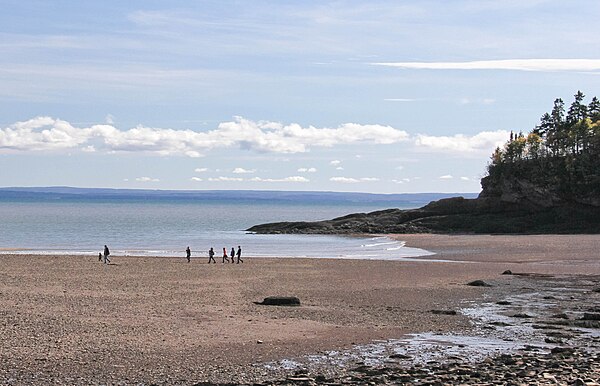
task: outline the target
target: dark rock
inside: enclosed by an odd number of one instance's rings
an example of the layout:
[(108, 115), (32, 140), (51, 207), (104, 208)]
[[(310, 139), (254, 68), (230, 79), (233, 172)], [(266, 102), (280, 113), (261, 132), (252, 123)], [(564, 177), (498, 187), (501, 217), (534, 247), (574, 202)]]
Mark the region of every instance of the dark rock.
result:
[(488, 324), (501, 327), (511, 326), (511, 324), (505, 322), (499, 321), (495, 321)]
[(454, 310), (431, 310), (430, 312), (434, 314), (445, 315), (457, 315), (457, 312)]
[(502, 305), (510, 305), (513, 303), (509, 301), (499, 301), (495, 304)]
[(412, 357), (408, 355), (402, 354), (393, 354), (389, 356), (389, 358), (394, 359), (411, 359)]
[(551, 316), (552, 318), (559, 319), (569, 319), (569, 317), (564, 313), (557, 313), (559, 314), (555, 314)]
[(564, 347), (556, 346), (558, 347), (555, 347), (550, 350), (552, 354), (571, 354), (574, 352), (574, 348)]
[(300, 306), (300, 301), (297, 297), (289, 296), (270, 296), (272, 297), (267, 297), (261, 302), (255, 302), (255, 304), (265, 305), (284, 306)]
[(487, 283), (482, 280), (474, 280), (476, 281), (472, 281), (468, 283), (467, 284), (467, 285), (472, 286), (487, 287), (491, 287), (491, 285)]
[(513, 274), (511, 270), (506, 270), (501, 274), (506, 275), (511, 275)]
[(584, 313), (582, 318), (581, 319), (581, 320), (600, 321), (600, 313)]
[(513, 315), (512, 316), (512, 317), (519, 318), (531, 318), (533, 317), (525, 313), (517, 313)]

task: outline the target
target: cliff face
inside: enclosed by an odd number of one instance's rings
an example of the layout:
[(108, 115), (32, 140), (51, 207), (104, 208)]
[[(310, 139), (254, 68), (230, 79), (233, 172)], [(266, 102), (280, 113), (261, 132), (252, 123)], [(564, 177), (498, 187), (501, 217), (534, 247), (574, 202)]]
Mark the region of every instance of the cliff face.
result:
[(511, 203), (516, 203), (539, 209), (581, 205), (594, 207), (596, 208), (600, 207), (600, 194), (588, 186), (575, 192), (571, 191), (566, 192), (549, 179), (542, 182), (535, 182), (528, 178), (511, 175), (503, 175), (502, 178), (494, 178), (491, 176), (484, 177), (481, 181), (482, 191), (478, 198), (496, 199), (502, 202)]
[(482, 191), (477, 199), (451, 198), (434, 201), (421, 208), (409, 210), (392, 209), (368, 213), (357, 213), (326, 221), (312, 222), (291, 222), (267, 224), (251, 227), (249, 231), (260, 233), (333, 234), (420, 233), (600, 233), (600, 196), (589, 189), (581, 190), (579, 194), (574, 194), (570, 190), (567, 194), (555, 185), (549, 184), (543, 185), (515, 175), (503, 175), (502, 178), (486, 177), (481, 180)]

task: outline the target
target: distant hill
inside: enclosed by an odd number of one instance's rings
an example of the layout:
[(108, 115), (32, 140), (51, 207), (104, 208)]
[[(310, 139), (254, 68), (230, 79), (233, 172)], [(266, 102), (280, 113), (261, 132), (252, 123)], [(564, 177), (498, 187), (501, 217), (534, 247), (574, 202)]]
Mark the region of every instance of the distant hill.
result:
[(161, 190), (86, 188), (64, 187), (6, 187), (0, 189), (0, 200), (93, 200), (110, 199), (133, 200), (203, 200), (207, 201), (226, 200), (268, 201), (283, 202), (307, 202), (312, 201), (322, 203), (387, 203), (403, 207), (415, 207), (434, 200), (460, 195), (469, 198), (477, 197), (477, 193), (417, 193), (395, 194), (379, 194), (340, 192), (299, 191), (265, 191), (243, 190)]

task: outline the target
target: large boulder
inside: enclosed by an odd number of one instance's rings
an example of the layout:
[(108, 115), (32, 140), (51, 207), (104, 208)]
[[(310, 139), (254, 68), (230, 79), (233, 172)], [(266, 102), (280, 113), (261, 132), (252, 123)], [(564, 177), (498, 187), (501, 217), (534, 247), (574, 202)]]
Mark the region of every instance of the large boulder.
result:
[(256, 302), (254, 303), (264, 305), (283, 306), (300, 306), (300, 302), (299, 298), (292, 296), (270, 296), (272, 297), (267, 297), (261, 302)]

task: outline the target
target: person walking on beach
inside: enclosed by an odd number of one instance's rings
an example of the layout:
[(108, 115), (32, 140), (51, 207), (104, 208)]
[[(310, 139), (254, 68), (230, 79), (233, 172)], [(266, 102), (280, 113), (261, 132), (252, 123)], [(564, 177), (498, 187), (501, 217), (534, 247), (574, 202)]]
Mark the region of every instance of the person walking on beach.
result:
[(105, 264), (109, 264), (110, 262), (109, 256), (110, 254), (109, 247), (108, 249), (107, 245), (104, 245), (104, 252), (103, 250), (104, 262)]
[(98, 261), (102, 262), (102, 253), (99, 253), (98, 257)]
[(241, 246), (238, 246), (237, 255), (237, 263), (243, 263), (243, 260), (241, 259), (242, 249), (241, 251)]
[(231, 249), (230, 255), (231, 257), (231, 263), (234, 263), (235, 261), (234, 262), (235, 258), (234, 260), (235, 256), (235, 250), (233, 246)]
[(224, 246), (223, 251), (223, 258), (222, 263), (226, 263), (225, 262), (226, 259), (228, 263), (229, 261), (229, 260), (226, 249)]
[(186, 250), (186, 254), (187, 262), (189, 263), (191, 260), (191, 251), (189, 246), (187, 246)]
[(208, 256), (209, 254), (209, 259), (208, 263), (210, 264), (212, 259), (213, 264), (214, 263), (216, 263), (216, 262), (214, 258), (215, 253), (212, 247), (209, 249)]

